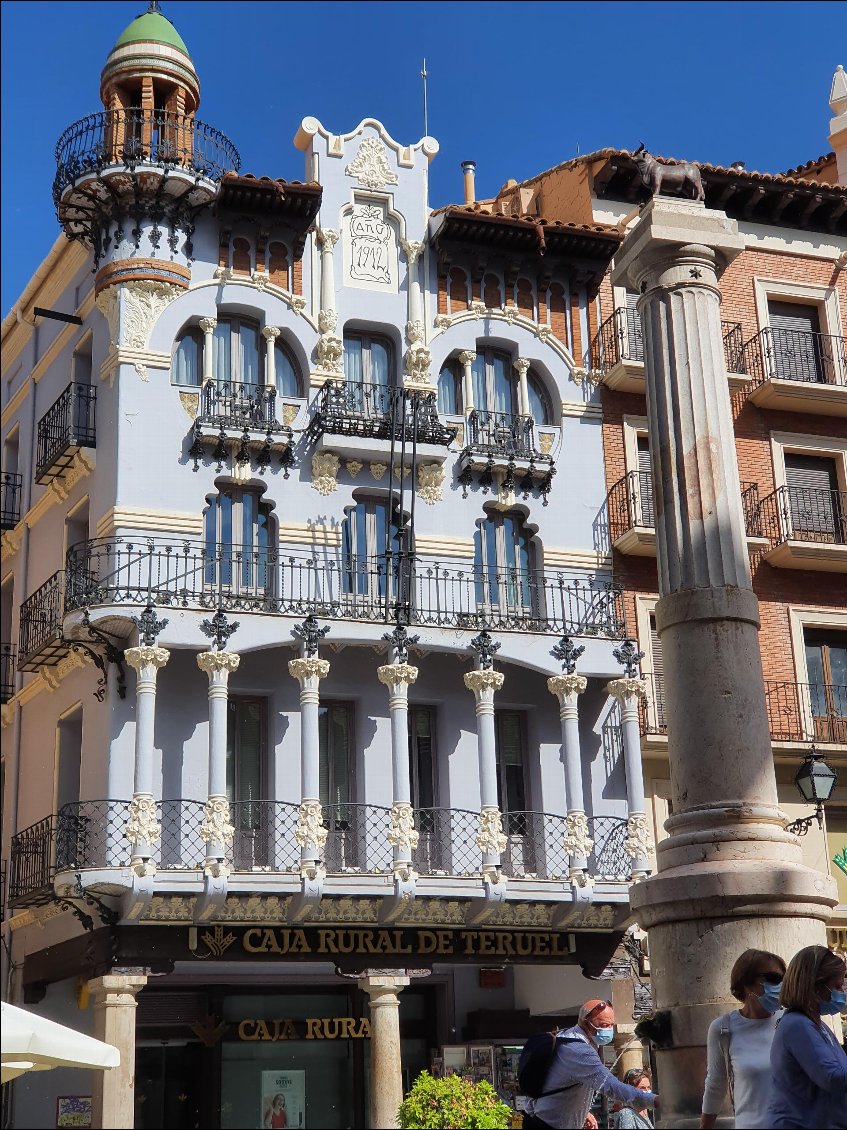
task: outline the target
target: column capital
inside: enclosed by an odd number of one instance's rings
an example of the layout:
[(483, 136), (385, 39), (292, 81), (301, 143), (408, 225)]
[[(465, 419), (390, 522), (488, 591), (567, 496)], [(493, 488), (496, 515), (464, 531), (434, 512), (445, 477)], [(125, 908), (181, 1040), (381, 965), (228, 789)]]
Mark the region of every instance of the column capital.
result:
[(210, 679), (216, 674), (225, 673), (226, 675), (237, 670), (240, 662), (240, 654), (226, 651), (205, 651), (197, 654), (197, 661), (198, 667), (209, 675)]
[(316, 850), (318, 854), (322, 854), (328, 835), (328, 831), (323, 822), (322, 806), (320, 800), (313, 798), (303, 798), (298, 810), (298, 821), (295, 831), (295, 840), (302, 849), (309, 848)]
[(319, 228), (317, 232), (317, 238), (322, 250), (324, 254), (332, 252), (335, 244), (339, 238), (339, 234), (338, 230)]
[(583, 693), (587, 686), (587, 677), (576, 674), (561, 674), (549, 677), (547, 681), (548, 690), (562, 702), (566, 697)]
[(199, 324), (201, 331), (205, 334), (212, 334), (217, 327), (218, 323), (216, 318), (207, 317), (200, 319)]
[(424, 247), (423, 243), (419, 241), (401, 240), (400, 245), (410, 265), (415, 263), (422, 253)]
[(137, 849), (142, 845), (150, 846), (161, 838), (161, 826), (158, 821), (158, 814), (155, 800), (151, 794), (141, 793), (135, 793), (130, 804), (129, 820), (125, 828), (124, 834)]
[(157, 670), (167, 664), (170, 657), (170, 651), (162, 647), (141, 645), (127, 649), (124, 653), (124, 659), (139, 675), (143, 667), (152, 667)]
[(394, 1003), (398, 1005), (397, 994), (410, 983), (410, 978), (406, 976), (400, 976), (385, 974), (376, 974), (362, 977), (358, 979), (357, 984), (358, 988), (368, 994), (371, 999), (371, 1006), (381, 1004), (389, 1004)]
[(273, 341), (282, 333), (279, 326), (265, 325), (261, 330), (262, 336), (269, 342)]
[(464, 365), (472, 365), (478, 356), (475, 350), (466, 350), (459, 353), (459, 361)]
[(288, 661), (289, 674), (299, 680), (315, 677), (321, 679), (327, 676), (330, 670), (330, 665), (329, 661), (315, 657), (302, 657)]
[(525, 376), (530, 367), (531, 363), (527, 358), (518, 357), (513, 363), (513, 367), (521, 376)]
[(646, 814), (634, 812), (628, 815), (626, 835), (622, 845), (624, 853), (631, 858), (636, 866), (640, 863), (642, 868), (648, 857), (654, 850), (650, 829)]
[(505, 677), (503, 673), (488, 669), (469, 671), (464, 674), (464, 683), (467, 689), (477, 694), (487, 690), (498, 691), (502, 688)]
[(410, 685), (416, 682), (419, 672), (418, 667), (402, 662), (380, 666), (377, 671), (379, 681), (389, 687), (402, 684)]
[(136, 1007), (135, 995), (148, 984), (148, 978), (146, 974), (109, 974), (89, 980), (87, 984), (95, 1006), (99, 1004), (122, 1004)]
[(594, 846), (594, 842), (590, 835), (588, 820), (584, 812), (580, 811), (573, 811), (566, 816), (566, 836), (564, 842), (564, 847), (568, 854), (576, 859), (584, 860), (592, 853)]
[(646, 682), (645, 678), (635, 678), (623, 677), (610, 681), (606, 686), (606, 691), (609, 695), (618, 699), (625, 706), (629, 700), (647, 699)]

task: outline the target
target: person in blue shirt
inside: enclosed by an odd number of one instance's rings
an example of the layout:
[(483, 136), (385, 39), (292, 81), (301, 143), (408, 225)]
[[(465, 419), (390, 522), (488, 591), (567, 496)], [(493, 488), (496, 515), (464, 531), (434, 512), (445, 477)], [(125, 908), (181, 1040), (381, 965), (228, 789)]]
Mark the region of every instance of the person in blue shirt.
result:
[(809, 946), (798, 952), (789, 964), (781, 986), (780, 1002), (786, 1011), (777, 1025), (771, 1049), (772, 1093), (767, 1108), (765, 1125), (776, 1130), (804, 1130), (810, 1126), (820, 1130), (847, 1130), (847, 1055), (828, 1026), (822, 1022), (822, 1016), (837, 1015), (846, 1009), (845, 980), (847, 966), (839, 956), (823, 946)]

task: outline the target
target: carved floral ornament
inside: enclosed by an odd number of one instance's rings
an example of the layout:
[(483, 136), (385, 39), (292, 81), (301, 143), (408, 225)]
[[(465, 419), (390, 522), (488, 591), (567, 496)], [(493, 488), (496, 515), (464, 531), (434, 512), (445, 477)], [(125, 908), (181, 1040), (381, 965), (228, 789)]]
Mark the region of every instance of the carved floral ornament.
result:
[(561, 703), (567, 698), (581, 694), (587, 689), (587, 677), (571, 673), (548, 677), (547, 685), (550, 692), (558, 697)]
[(646, 815), (641, 813), (634, 813), (627, 818), (627, 834), (622, 846), (625, 853), (634, 860), (642, 860), (647, 858), (654, 850), (653, 844)]
[(240, 657), (238, 653), (223, 651), (204, 651), (197, 654), (197, 663), (199, 668), (210, 676), (217, 674), (228, 674), (237, 670), (240, 662)]
[(96, 305), (105, 316), (109, 325), (111, 346), (120, 347), (142, 350), (147, 350), (151, 330), (163, 311), (173, 300), (184, 292), (183, 288), (169, 283), (142, 280), (109, 287), (96, 297)]
[(204, 820), (200, 826), (199, 833), (202, 840), (208, 844), (220, 844), (227, 848), (231, 848), (233, 841), (235, 829), (230, 820), (230, 808), (228, 799), (224, 796), (210, 796), (204, 807)]
[(464, 683), (467, 689), (477, 693), (488, 690), (497, 691), (502, 688), (505, 677), (503, 673), (488, 669), (465, 672)]
[(441, 463), (418, 464), (418, 497), (428, 505), (432, 505), (443, 499), (443, 485), (445, 478), (445, 470)]
[(345, 174), (355, 179), (364, 186), (373, 190), (381, 188), (386, 185), (394, 185), (398, 183), (398, 175), (391, 170), (384, 146), (377, 138), (369, 137), (362, 140), (356, 157), (345, 169)]
[(324, 678), (329, 674), (330, 666), (329, 661), (315, 657), (303, 657), (288, 661), (289, 674), (294, 678), (301, 680), (315, 677), (319, 679)]
[(577, 858), (586, 858), (593, 850), (594, 842), (589, 833), (589, 827), (586, 815), (582, 812), (571, 812), (566, 819), (567, 833), (564, 842), (564, 847), (570, 856)]
[(377, 670), (378, 679), (383, 684), (390, 687), (403, 684), (408, 685), (416, 683), (419, 671), (417, 667), (404, 662), (380, 666)]
[(312, 457), (312, 487), (322, 495), (326, 496), (334, 492), (338, 487), (337, 479), (340, 463), (339, 457), (331, 452), (315, 452)]
[(130, 817), (125, 829), (125, 835), (137, 849), (143, 846), (149, 847), (161, 837), (161, 827), (157, 818), (156, 802), (151, 794), (136, 794), (133, 798), (130, 805)]
[(606, 687), (606, 691), (609, 695), (618, 699), (624, 705), (631, 699), (647, 699), (646, 681), (644, 678), (632, 677), (623, 677), (609, 682)]
[(395, 802), (392, 806), (390, 813), (390, 827), (387, 833), (387, 841), (395, 848), (411, 851), (417, 848), (419, 841), (419, 834), (414, 825), (414, 811), (411, 804), (407, 802)]
[(167, 649), (156, 646), (147, 646), (143, 645), (127, 649), (124, 653), (124, 660), (140, 675), (144, 668), (153, 668), (153, 672), (166, 665), (170, 657), (170, 653)]
[(328, 831), (323, 824), (322, 807), (320, 801), (315, 799), (304, 799), (298, 809), (298, 822), (294, 833), (296, 842), (302, 850), (312, 850), (318, 854), (322, 853), (328, 836)]
[(480, 813), (479, 824), (479, 830), (476, 837), (476, 844), (484, 855), (498, 856), (505, 852), (507, 841), (502, 829), (502, 817), (498, 806), (483, 806)]

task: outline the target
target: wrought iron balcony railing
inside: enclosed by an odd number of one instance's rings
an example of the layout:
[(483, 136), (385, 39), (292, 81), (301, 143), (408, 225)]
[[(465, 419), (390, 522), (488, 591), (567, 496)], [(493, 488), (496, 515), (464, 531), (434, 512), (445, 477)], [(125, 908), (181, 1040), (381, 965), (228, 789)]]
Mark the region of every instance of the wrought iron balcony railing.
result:
[(65, 597), (64, 588), (64, 573), (58, 571), (21, 604), (18, 655), (18, 671), (31, 671), (44, 664), (54, 663), (66, 654), (67, 648), (61, 639)]
[[(49, 817), (13, 836), (11, 850), (10, 906), (24, 906), (49, 901), (57, 873), (124, 868), (129, 864), (132, 847), (125, 833), (132, 809), (129, 800), (93, 800), (64, 805), (57, 815)], [(298, 872), (301, 851), (295, 837), (299, 805), (288, 802), (256, 800), (232, 803), (230, 813), (235, 832), (230, 859), (235, 872)], [(393, 852), (389, 840), (390, 808), (367, 804), (342, 803), (325, 806), (323, 816), (328, 834), (323, 858), (328, 874), (391, 874)], [(420, 841), (412, 856), (416, 872), (428, 877), (479, 877), (482, 859), (478, 844), (479, 814), (471, 811), (429, 808), (414, 813)], [(502, 868), (509, 877), (561, 881), (568, 876), (569, 861), (565, 846), (566, 817), (538, 812), (504, 813), (502, 826), (508, 840)], [(157, 817), (163, 833), (151, 851), (159, 871), (198, 870), (204, 866), (206, 847), (200, 832), (204, 817), (203, 801), (178, 799), (157, 802)], [(623, 849), (627, 820), (619, 816), (589, 816), (589, 833), (595, 842), (588, 869), (595, 880), (625, 883), (630, 877), (631, 861)]]
[(448, 428), (439, 420), (435, 393), (420, 393), (388, 385), (348, 381), (338, 382), (333, 381), (325, 383), (318, 396), (309, 429), (310, 438), (314, 440), (325, 434), (374, 439), (391, 439), (408, 444), (425, 443), (447, 446), (455, 436), (455, 429)]
[(65, 189), (84, 175), (98, 174), (108, 167), (119, 166), (132, 171), (141, 164), (171, 169), (183, 169), (196, 176), (217, 182), (224, 173), (240, 169), (240, 157), (236, 148), (222, 133), (197, 120), (178, 113), (156, 109), (126, 108), (92, 114), (71, 125), (60, 137), (55, 152), (57, 171), (53, 186), (53, 199), (57, 207)]
[(653, 528), (655, 521), (652, 474), (646, 471), (630, 471), (609, 490), (608, 501), (610, 536), (613, 544), (628, 531), (636, 527)]
[(561, 633), (619, 638), (625, 631), (621, 589), (611, 582), (539, 570), (499, 569), (469, 564), (465, 567), (416, 560), (409, 554), (395, 555), (389, 560), (345, 554), (341, 548), (323, 550), (319, 556), (201, 542), (111, 538), (78, 543), (67, 554), (65, 612), (89, 606), (151, 603), (161, 606), (204, 609), (220, 606), (226, 609), (301, 616), (311, 612), (322, 617), (379, 622), (393, 620), (399, 611), (411, 623), (431, 626)]
[[(592, 369), (607, 373), (618, 364), (626, 361), (644, 363), (644, 345), (640, 319), (637, 312), (627, 307), (619, 307), (602, 323), (592, 342), (590, 355)], [(729, 321), (721, 321), (721, 328), (726, 369), (731, 373), (746, 373), (741, 323)]]
[(847, 492), (835, 490), (817, 490), (786, 486), (782, 486), (761, 501), (760, 510), (764, 536), (768, 537), (774, 546), (786, 541), (798, 541), (807, 543), (847, 545)]
[(474, 453), (494, 456), (512, 460), (533, 460), (537, 463), (551, 463), (551, 457), (540, 453), (536, 444), (534, 419), (529, 416), (475, 409), (468, 414), (465, 446), (466, 450)]
[(81, 448), (96, 448), (95, 408), (96, 400), (96, 387), (73, 381), (40, 420), (37, 431), (37, 455), (35, 473), (35, 482), (44, 483), (58, 476), (71, 464), (76, 453)]
[(201, 390), (200, 410), (196, 422), (200, 424), (206, 423), (219, 427), (235, 429), (239, 431), (275, 432), (288, 431), (276, 418), (276, 404), (277, 390), (273, 386), (232, 382), (209, 381)]
[(20, 519), (20, 513), (22, 490), (22, 475), (14, 472), (3, 472), (0, 476), (0, 530), (14, 529)]
[(16, 658), (16, 654), (10, 643), (0, 643), (0, 704), (5, 704), (15, 693)]
[(754, 387), (773, 379), (796, 382), (841, 385), (847, 384), (847, 360), (845, 356), (845, 338), (841, 336), (766, 327), (757, 335), (746, 342), (743, 348), (745, 371), (751, 378)]

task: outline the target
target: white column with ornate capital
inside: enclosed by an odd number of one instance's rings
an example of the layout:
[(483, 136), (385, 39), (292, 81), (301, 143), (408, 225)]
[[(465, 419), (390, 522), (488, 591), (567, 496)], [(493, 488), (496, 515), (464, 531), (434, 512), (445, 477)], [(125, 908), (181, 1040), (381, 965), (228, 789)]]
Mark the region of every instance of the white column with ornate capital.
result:
[(422, 386), (426, 388), (430, 388), (429, 373), (431, 355), (425, 344), (425, 331), (423, 318), (418, 263), (423, 251), (423, 242), (403, 240), (401, 246), (406, 256), (408, 268), (408, 318), (406, 326), (406, 337), (409, 348), (405, 358), (405, 386), (410, 387)]
[(500, 871), (500, 858), (506, 847), (506, 839), (502, 829), (502, 817), (498, 802), (494, 704), (494, 693), (501, 689), (504, 681), (504, 674), (490, 669), (479, 669), (464, 674), (465, 687), (474, 693), (476, 701), (477, 733), (481, 807), (479, 830), (476, 841), (483, 855), (483, 875), (486, 880), (496, 884), (503, 881)]
[(321, 248), (321, 272), (320, 293), (321, 307), (318, 318), (320, 335), (317, 347), (318, 361), (320, 368), (327, 373), (343, 373), (343, 342), (336, 336), (337, 318), (335, 306), (334, 257), (334, 247), (339, 238), (339, 232), (331, 229), (320, 228), (317, 233), (317, 238)]
[(261, 331), (265, 341), (265, 383), (268, 388), (276, 388), (275, 355), (275, 342), (281, 332), (279, 327), (273, 326), (264, 326)]
[(204, 335), (203, 360), (203, 384), (206, 384), (214, 379), (214, 332), (218, 324), (216, 318), (202, 318), (198, 324)]
[(564, 845), (570, 857), (570, 878), (582, 887), (593, 881), (588, 874), (588, 856), (594, 848), (584, 807), (582, 766), (578, 719), (578, 695), (584, 692), (587, 686), (587, 678), (573, 673), (550, 676), (547, 681), (548, 690), (556, 696), (559, 702), (566, 789), (567, 818), (567, 832)]
[(393, 1130), (397, 1125), (397, 1111), (403, 1099), (403, 1086), (398, 993), (409, 984), (408, 976), (386, 975), (369, 975), (360, 979), (357, 986), (369, 996), (371, 1037), (370, 1124), (373, 1130)]
[(530, 416), (530, 407), (529, 403), (527, 374), (530, 367), (530, 360), (518, 357), (514, 362), (514, 368), (518, 374), (518, 390), (519, 394), (518, 399), (520, 414), (524, 416)]
[(622, 677), (609, 682), (606, 687), (607, 693), (619, 701), (621, 713), (628, 809), (627, 834), (623, 846), (625, 852), (632, 860), (632, 877), (634, 881), (645, 878), (650, 870), (649, 855), (653, 849), (647, 819), (641, 755), (639, 720), (639, 702), (646, 697), (645, 679), (636, 677)]
[(418, 846), (419, 836), (414, 824), (414, 813), (411, 802), (408, 721), (408, 687), (418, 678), (418, 668), (405, 662), (396, 662), (381, 666), (377, 670), (379, 681), (388, 687), (391, 728), (392, 754), (393, 798), (388, 837), (393, 849), (393, 868), (395, 876), (407, 881), (415, 877), (412, 868), (412, 852)]
[(136, 672), (136, 709), (134, 787), (129, 819), (124, 833), (132, 844), (131, 868), (140, 876), (155, 876), (156, 868), (151, 860), (153, 845), (161, 836), (161, 827), (158, 822), (153, 791), (153, 750), (157, 671), (168, 662), (171, 653), (163, 647), (143, 645), (127, 649), (124, 655), (126, 661)]
[(136, 1023), (137, 994), (146, 986), (148, 979), (146, 970), (110, 974), (87, 981), (93, 1008), (94, 1037), (117, 1048), (120, 1054), (120, 1065), (105, 1071), (91, 1071), (92, 1125), (103, 1130), (131, 1130), (135, 1124), (135, 1101)]
[(459, 353), (459, 359), (463, 366), (463, 395), (464, 415), (469, 415), (474, 409), (473, 370), (473, 365), (477, 356), (476, 352), (471, 350), (466, 350)]
[(209, 683), (209, 751), (208, 798), (200, 834), (207, 846), (205, 873), (214, 878), (225, 877), (228, 873), (226, 858), (232, 846), (234, 834), (226, 788), (228, 674), (238, 669), (241, 657), (237, 653), (224, 651), (207, 651), (197, 655), (197, 666), (208, 675)]
[(295, 838), (301, 849), (301, 875), (312, 879), (321, 872), (321, 861), (327, 837), (327, 830), (324, 826), (319, 785), (319, 720), (320, 680), (329, 674), (330, 663), (315, 656), (306, 656), (289, 661), (288, 668), (290, 675), (300, 682), (301, 731), (301, 801)]

